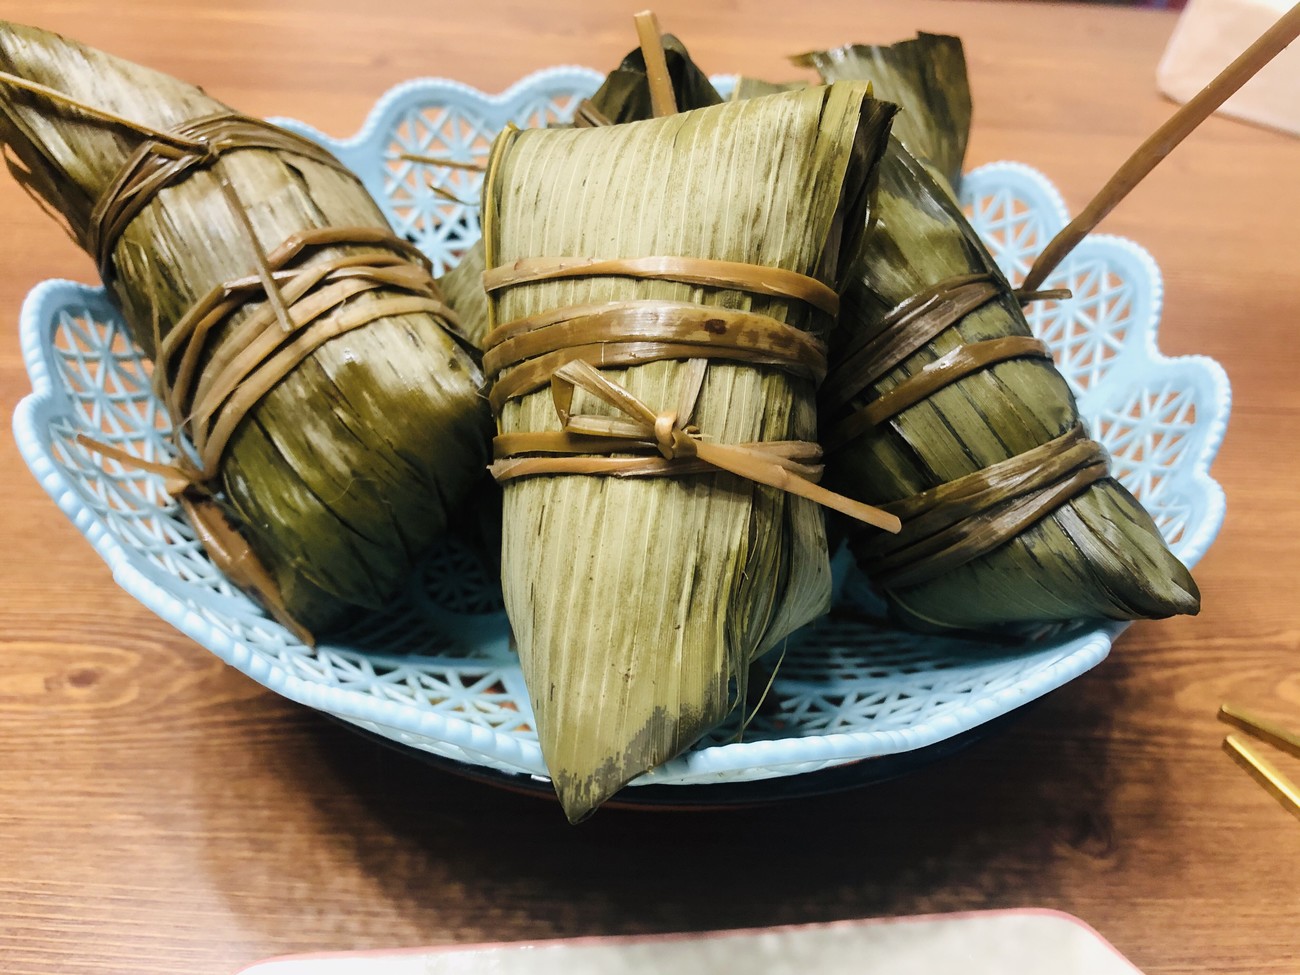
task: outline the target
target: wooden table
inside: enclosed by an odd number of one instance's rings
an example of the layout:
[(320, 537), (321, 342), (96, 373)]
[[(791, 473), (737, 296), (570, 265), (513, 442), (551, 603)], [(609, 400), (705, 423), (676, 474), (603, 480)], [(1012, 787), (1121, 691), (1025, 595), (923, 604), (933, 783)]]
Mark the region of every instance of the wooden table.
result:
[[(38, 487), (4, 437), (0, 640), (0, 971), (19, 973), (224, 973), (266, 955), (294, 951), (685, 930), (1030, 905), (1070, 910), (1097, 927), (1148, 973), (1296, 971), (1300, 826), (1221, 752), (1216, 706), (1230, 698), (1300, 725), (1300, 543), (1295, 423), (1300, 420), (1300, 219), (1300, 141), (1215, 118), (1140, 188), (1103, 228), (1143, 242), (1165, 272), (1164, 351), (1213, 355), (1229, 370), (1237, 403), (1215, 472), (1230, 498), (1227, 525), (1197, 574), (1206, 599), (1201, 617), (1133, 626), (1103, 666), (1049, 698), (1009, 732), (903, 781), (833, 797), (725, 815), (606, 812), (580, 828), (567, 827), (557, 808), (422, 768), (279, 698), (216, 661), (115, 588), (108, 571)], [(496, 91), (530, 71), (559, 62), (611, 66), (633, 42), (628, 12), (578, 0), (544, 4), (222, 0), (9, 0), (5, 12), (184, 77), (251, 114), (298, 116), (331, 133), (353, 133), (379, 94), (407, 77), (443, 74)], [(919, 28), (961, 33), (967, 42), (978, 112), (970, 162), (1019, 158), (1049, 173), (1076, 210), (1114, 165), (1171, 110), (1152, 90), (1155, 65), (1175, 19), (1163, 13), (1039, 4), (664, 2), (658, 13), (710, 70), (786, 75), (783, 54), (850, 40), (892, 40)], [(25, 291), (47, 276), (94, 280), (88, 262), (7, 178), (0, 182), (0, 321), (11, 323), (0, 346), (0, 401), (7, 416), (28, 387), (13, 325)]]

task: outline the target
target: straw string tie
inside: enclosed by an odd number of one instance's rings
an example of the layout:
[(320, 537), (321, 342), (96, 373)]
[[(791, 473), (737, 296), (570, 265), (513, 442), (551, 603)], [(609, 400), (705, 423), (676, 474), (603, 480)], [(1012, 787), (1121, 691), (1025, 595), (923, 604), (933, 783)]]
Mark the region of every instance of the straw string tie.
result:
[[(723, 471), (806, 498), (889, 532), (900, 529), (896, 516), (819, 487), (821, 447), (806, 441), (769, 441), (740, 444), (715, 444), (690, 423), (710, 359), (770, 366), (817, 383), (825, 374), (825, 350), (820, 340), (800, 329), (767, 315), (690, 302), (628, 301), (557, 309), (497, 326), (487, 337), (483, 366), (492, 383), (488, 398), (494, 410), (549, 383), (561, 430), (499, 434), (494, 440), (493, 476), (502, 483), (523, 476), (576, 474), (633, 477), (666, 476)], [(838, 310), (838, 294), (818, 280), (792, 271), (731, 262), (683, 257), (607, 259), (565, 257), (526, 259), (484, 272), (485, 289), (490, 293), (523, 284), (559, 278), (614, 275), (737, 290), (799, 301), (832, 318)], [(677, 408), (656, 411), (601, 374), (597, 367), (630, 366), (666, 359), (687, 360)], [(573, 414), (572, 402), (579, 388), (614, 408), (620, 416)]]

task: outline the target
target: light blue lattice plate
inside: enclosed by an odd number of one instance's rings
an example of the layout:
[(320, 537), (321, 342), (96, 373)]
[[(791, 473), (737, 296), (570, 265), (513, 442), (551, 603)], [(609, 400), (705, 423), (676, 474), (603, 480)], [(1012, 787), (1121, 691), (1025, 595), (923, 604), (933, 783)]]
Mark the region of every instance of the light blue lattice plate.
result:
[[(34, 392), (19, 404), (13, 427), (22, 453), (44, 488), (108, 563), (121, 587), (221, 659), (278, 693), (399, 743), (482, 770), (545, 776), (520, 670), (512, 653), (498, 586), (474, 552), (448, 544), (432, 554), (400, 599), (337, 642), (308, 649), (271, 621), (212, 568), (155, 476), (109, 462), (103, 467), (75, 439), (82, 430), (150, 459), (166, 458), (168, 420), (150, 392), (146, 366), (101, 288), (50, 280), (33, 289), (23, 308), (20, 334)], [(937, 639), (827, 618), (794, 637), (766, 707), (738, 742), (733, 725), (720, 729), (687, 753), (638, 780), (637, 785), (716, 785), (792, 776), (865, 759), (927, 749), (966, 734), (1071, 680), (1103, 659), (1122, 625), (1088, 623), (1052, 628), (1019, 645)], [(1228, 381), (1218, 364), (1203, 357), (1164, 358), (1155, 346), (1162, 287), (1156, 264), (1129, 240), (1100, 236), (1085, 241), (1045, 286), (1072, 288), (1073, 300), (1034, 308), (1031, 321), (1078, 392), (1081, 412), (1113, 455), (1118, 475), (1148, 507), (1178, 556), (1191, 565), (1203, 555), (1223, 522), (1224, 495), (1207, 470), (1223, 436), (1230, 405)], [(440, 268), (451, 264), (478, 236), (478, 173), (401, 161), (402, 152), (482, 162), (494, 134), (508, 121), (532, 126), (565, 119), (602, 78), (586, 68), (558, 68), (532, 75), (500, 96), (488, 96), (455, 82), (423, 79), (400, 86), (381, 99), (358, 137), (339, 143), (296, 123), (287, 124), (326, 144), (361, 175), (399, 232), (422, 247)], [(982, 166), (966, 179), (962, 194), (971, 217), (1014, 282), (1067, 217), (1059, 196), (1045, 177), (1017, 163)], [(841, 598), (856, 599), (862, 583), (850, 574)], [(434, 184), (464, 203), (433, 193)]]

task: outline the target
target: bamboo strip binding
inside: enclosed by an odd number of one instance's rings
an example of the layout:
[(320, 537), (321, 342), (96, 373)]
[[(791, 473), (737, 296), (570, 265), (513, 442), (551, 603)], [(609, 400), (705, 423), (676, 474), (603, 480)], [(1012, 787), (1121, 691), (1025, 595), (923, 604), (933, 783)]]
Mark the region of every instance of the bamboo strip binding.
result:
[[(165, 339), (155, 341), (154, 388), (172, 420), (176, 455), (170, 463), (152, 462), (83, 434), (77, 440), (103, 457), (162, 476), (165, 489), (178, 500), (213, 562), (305, 643), (312, 644), (312, 635), (291, 616), (272, 577), (212, 495), (225, 449), (240, 423), (271, 389), (328, 340), (386, 317), (417, 312), (436, 314), (443, 328), (464, 345), (454, 314), (442, 299), (427, 260), (413, 245), (378, 227), (331, 227), (295, 233), (269, 254), (262, 249), (237, 190), (219, 173), (220, 190), (245, 234), (254, 259), (254, 274), (221, 284), (185, 312)], [(92, 255), (106, 284), (115, 273), (113, 255), (123, 232), (163, 188), (176, 185), (201, 169), (215, 169), (224, 155), (244, 148), (288, 152), (330, 167), (355, 180), (356, 176), (322, 146), (261, 120), (229, 111), (189, 120), (164, 131), (6, 72), (0, 72), (0, 83), (29, 92), (98, 121), (139, 134), (143, 139), (96, 202), (80, 244)], [(302, 254), (329, 245), (372, 249), (299, 265)], [(21, 168), (11, 159), (8, 164), (21, 186), (40, 202)], [(252, 310), (233, 330), (223, 328), (230, 316), (252, 305)], [(378, 289), (401, 292), (363, 303), (353, 300)], [(201, 370), (198, 360), (214, 335), (220, 336)], [(191, 433), (193, 451), (184, 442), (183, 433)]]
[[(882, 507), (901, 518), (904, 529), (893, 538), (869, 542), (872, 578), (887, 589), (919, 584), (992, 551), (1075, 497), (1097, 480), (1110, 475), (1106, 450), (1086, 437), (1081, 424), (1047, 443), (996, 465)], [(948, 278), (903, 301), (884, 318), (881, 330), (857, 340), (847, 349), (823, 388), (820, 407), (839, 416), (822, 437), (827, 452), (840, 448), (949, 385), (990, 366), (1016, 358), (1052, 359), (1049, 348), (1038, 338), (1015, 335), (959, 345), (865, 405), (849, 409), (854, 400), (926, 344), (976, 310), (1009, 290), (992, 272)], [(1069, 298), (1069, 290), (1011, 292), (1021, 301)]]
[[(807, 498), (886, 531), (898, 532), (902, 524), (891, 514), (819, 487), (821, 448), (805, 441), (717, 445), (690, 423), (709, 357), (766, 365), (817, 381), (825, 372), (824, 348), (813, 336), (769, 316), (677, 302), (643, 301), (567, 308), (497, 326), (487, 337), (485, 365), (492, 384), (488, 399), (498, 414), (505, 402), (550, 384), (561, 431), (511, 434), (495, 437), (492, 473), (500, 481), (539, 475), (667, 476), (718, 469)], [(666, 280), (800, 299), (830, 317), (838, 311), (838, 296), (821, 281), (792, 271), (688, 257), (609, 259), (562, 257), (521, 261), (484, 272), (484, 287), (490, 292), (542, 280), (576, 276), (609, 275)], [(692, 367), (676, 410), (657, 412), (599, 374), (595, 366), (624, 366), (665, 359), (686, 359)], [(576, 388), (596, 396), (628, 418), (574, 415), (570, 409)], [(650, 453), (659, 457), (609, 456)]]
[[(383, 229), (371, 227), (330, 227), (294, 234), (269, 254), (262, 250), (235, 189), (222, 177), (220, 185), (234, 215), (244, 228), (255, 259), (255, 275), (223, 283), (190, 308), (158, 346), (154, 385), (172, 420), (180, 456), (170, 473), (193, 485), (217, 479), (222, 451), (237, 426), (264, 394), (328, 339), (387, 316), (423, 311), (439, 315), (446, 331), (465, 345), (453, 310), (443, 301), (427, 259), (415, 246)], [(82, 245), (93, 256), (105, 283), (114, 275), (113, 255), (122, 233), (162, 189), (177, 184), (199, 169), (215, 167), (226, 153), (247, 149), (289, 152), (331, 167), (355, 180), (357, 176), (321, 145), (260, 119), (228, 111), (190, 120), (163, 131), (6, 72), (0, 72), (0, 82), (35, 94), (100, 121), (134, 131), (144, 138), (94, 205)], [(207, 341), (233, 313), (251, 302), (262, 304), (213, 350), (203, 374), (198, 374), (198, 358)], [(374, 246), (379, 253), (335, 257), (309, 266), (290, 268), (304, 251), (323, 246)], [(342, 306), (354, 296), (381, 288), (408, 292), (345, 311)], [(191, 429), (201, 461), (196, 467), (187, 457), (179, 439), (182, 429)]]

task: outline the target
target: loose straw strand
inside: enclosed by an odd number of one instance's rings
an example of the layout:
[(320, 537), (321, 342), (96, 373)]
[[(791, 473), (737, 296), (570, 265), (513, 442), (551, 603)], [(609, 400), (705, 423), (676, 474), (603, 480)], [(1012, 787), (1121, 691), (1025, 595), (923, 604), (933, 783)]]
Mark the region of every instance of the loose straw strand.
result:
[(433, 194), (439, 198), (458, 205), (471, 208), (482, 204), (472, 200), (466, 200), (461, 198), (441, 187), (430, 183), (428, 188)]
[(656, 118), (677, 114), (678, 110), (675, 95), (664, 52), (661, 33), (656, 15), (650, 9), (633, 15), (645, 66), (653, 113)]
[(398, 160), (435, 166), (481, 173), (486, 169), (485, 164), (471, 161), (461, 161), (448, 158), (414, 153), (402, 153), (397, 156)]
[(294, 326), (283, 298), (269, 266), (268, 257), (258, 238), (246, 209), (233, 186), (223, 173), (217, 173), (220, 188), (237, 220), (241, 223), (254, 252), (257, 273), (278, 321), (286, 334), (294, 332)]
[[(486, 163), (457, 161), (449, 158), (412, 153), (401, 153), (395, 158), (399, 160), (444, 168), (462, 170), (482, 174), (486, 171)], [(429, 190), (441, 199), (463, 206), (470, 207), (480, 206), (479, 202), (463, 199), (431, 182), (427, 184)]]
[(205, 141), (186, 137), (155, 128), (144, 123), (129, 119), (110, 111), (96, 107), (48, 86), (0, 70), (0, 82), (33, 93), (97, 119), (127, 128), (153, 139), (196, 152), (207, 153), (209, 146)]
[(1054, 237), (1037, 259), (1022, 285), (1023, 291), (1033, 291), (1088, 234), (1180, 143), (1246, 82), (1300, 35), (1300, 3), (1293, 7), (1210, 83), (1176, 112), (1131, 155), (1075, 219)]

